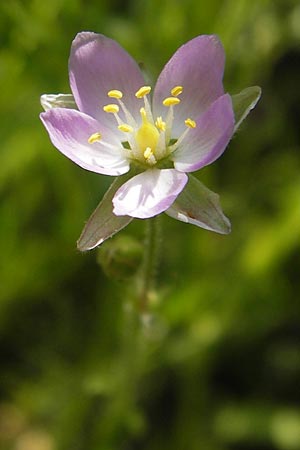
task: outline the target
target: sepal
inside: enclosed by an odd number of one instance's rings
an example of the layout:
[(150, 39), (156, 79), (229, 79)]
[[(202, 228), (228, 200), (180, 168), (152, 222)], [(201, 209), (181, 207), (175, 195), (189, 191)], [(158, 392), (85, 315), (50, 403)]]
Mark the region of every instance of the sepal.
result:
[(82, 252), (90, 250), (100, 245), (107, 239), (111, 237), (125, 227), (132, 221), (132, 217), (126, 216), (116, 216), (113, 212), (113, 207), (112, 200), (116, 192), (125, 181), (130, 177), (127, 173), (126, 175), (120, 176), (116, 178), (91, 216), (86, 224), (78, 241), (77, 242), (77, 248)]
[(40, 101), (43, 108), (46, 111), (53, 108), (61, 108), (78, 109), (76, 103), (72, 94), (44, 94), (40, 96)]
[(259, 100), (261, 96), (261, 88), (258, 86), (253, 86), (244, 89), (239, 93), (231, 96), (232, 98), (232, 102), (235, 118), (235, 127), (234, 131), (236, 131), (242, 122), (256, 105)]
[(230, 220), (223, 213), (219, 200), (219, 195), (210, 190), (194, 176), (189, 175), (189, 180), (184, 190), (177, 198), (170, 208), (166, 210), (166, 214), (180, 221), (192, 224), (202, 228), (222, 234), (229, 234), (231, 230)]

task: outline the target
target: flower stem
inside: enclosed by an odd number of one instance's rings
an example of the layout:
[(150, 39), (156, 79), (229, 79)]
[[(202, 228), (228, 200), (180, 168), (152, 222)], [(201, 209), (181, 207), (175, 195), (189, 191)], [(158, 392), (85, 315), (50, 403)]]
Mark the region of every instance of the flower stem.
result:
[(161, 229), (160, 218), (157, 216), (146, 221), (146, 227), (144, 247), (144, 258), (141, 273), (141, 285), (139, 297), (139, 309), (141, 314), (146, 314), (148, 311), (148, 306), (151, 294), (155, 288), (155, 281), (158, 265), (160, 241), (161, 241)]

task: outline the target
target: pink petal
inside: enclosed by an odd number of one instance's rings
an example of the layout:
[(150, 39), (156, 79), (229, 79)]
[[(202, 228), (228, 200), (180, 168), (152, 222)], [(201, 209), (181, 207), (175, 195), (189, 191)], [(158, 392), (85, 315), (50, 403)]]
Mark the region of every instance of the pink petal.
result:
[(181, 103), (175, 107), (175, 123), (178, 136), (184, 129), (184, 120), (189, 117), (193, 119), (197, 118), (211, 103), (224, 93), (222, 82), (225, 58), (223, 47), (216, 35), (203, 35), (195, 38), (180, 47), (166, 65), (159, 76), (155, 89), (153, 99), (154, 111), (154, 115), (157, 116), (166, 114), (166, 109), (162, 104), (163, 99), (170, 95), (170, 90), (176, 86), (183, 86), (183, 91), (179, 98), (181, 99)]
[(195, 129), (190, 129), (179, 148), (174, 153), (173, 159), (175, 168), (180, 171), (187, 172), (192, 172), (212, 163), (223, 153), (233, 134), (235, 121), (232, 107), (232, 103), (230, 95), (226, 94), (216, 100), (205, 113), (203, 113), (197, 121), (197, 125)]
[(169, 208), (176, 198), (178, 194), (182, 191), (188, 179), (187, 175), (179, 172), (173, 169), (165, 169), (161, 170), (155, 169), (150, 169), (136, 176), (124, 183), (116, 193), (113, 200), (114, 209), (113, 212), (117, 215), (126, 215), (138, 218), (148, 218), (159, 214)]
[(107, 126), (116, 128), (116, 124), (113, 115), (103, 112), (103, 106), (109, 103), (117, 103), (114, 99), (108, 97), (107, 92), (114, 89), (122, 91), (124, 95), (122, 99), (128, 108), (134, 116), (138, 116), (141, 105), (141, 101), (137, 99), (134, 94), (139, 88), (145, 84), (142, 74), (137, 64), (125, 50), (115, 41), (99, 34), (88, 32), (82, 32), (77, 35), (72, 44), (69, 62), (70, 82), (71, 88), (77, 105), (80, 110), (92, 116), (100, 121)]
[[(42, 121), (48, 132), (53, 145), (62, 153), (74, 162), (85, 169), (98, 173), (110, 175), (119, 175), (129, 171), (129, 166), (128, 161), (124, 157), (121, 143), (116, 142), (111, 132), (103, 127), (94, 119), (76, 110), (61, 108), (54, 108), (45, 112), (40, 115)], [(119, 145), (120, 148), (117, 147), (113, 149), (108, 148), (102, 145), (100, 141), (93, 144), (88, 144), (88, 139), (94, 132), (101, 132), (104, 141), (108, 141), (112, 144)]]

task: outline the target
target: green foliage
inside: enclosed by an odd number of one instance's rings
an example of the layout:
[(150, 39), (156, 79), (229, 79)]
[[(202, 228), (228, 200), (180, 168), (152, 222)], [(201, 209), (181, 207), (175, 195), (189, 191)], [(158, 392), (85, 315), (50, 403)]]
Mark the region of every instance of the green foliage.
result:
[[(11, 0), (0, 2), (0, 112), (1, 116), (0, 185), (0, 304), (1, 350), (0, 450), (113, 450), (118, 449), (177, 450), (295, 450), (300, 447), (299, 386), (299, 324), (300, 210), (299, 145), (300, 9), (297, 0), (151, 0), (121, 2), (116, 0)], [(148, 295), (153, 317), (138, 317), (129, 298), (133, 293), (127, 281), (110, 281), (97, 263), (97, 251), (81, 254), (76, 248), (76, 241), (86, 220), (97, 205), (111, 182), (109, 178), (87, 172), (74, 165), (53, 148), (39, 120), (41, 93), (69, 92), (67, 62), (71, 41), (76, 33), (85, 30), (101, 32), (117, 40), (142, 64), (147, 76), (155, 78), (171, 54), (185, 41), (201, 33), (218, 33), (227, 52), (225, 87), (233, 95), (250, 85), (262, 86), (262, 99), (241, 127), (222, 158), (196, 175), (210, 188), (220, 194), (223, 210), (234, 226), (231, 235), (222, 236), (162, 216), (163, 238), (160, 243), (160, 264), (157, 270), (158, 290)], [(109, 242), (126, 232), (143, 245), (144, 221), (135, 220)]]

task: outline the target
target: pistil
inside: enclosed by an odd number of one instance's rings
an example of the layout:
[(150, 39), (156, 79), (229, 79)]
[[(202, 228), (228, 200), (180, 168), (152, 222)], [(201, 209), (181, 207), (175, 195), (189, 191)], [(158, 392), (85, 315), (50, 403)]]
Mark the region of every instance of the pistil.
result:
[(149, 122), (145, 108), (140, 108), (140, 112), (142, 120), (142, 125), (137, 131), (135, 137), (137, 143), (142, 153), (149, 147), (154, 154), (159, 137), (159, 132), (157, 128), (150, 122)]

